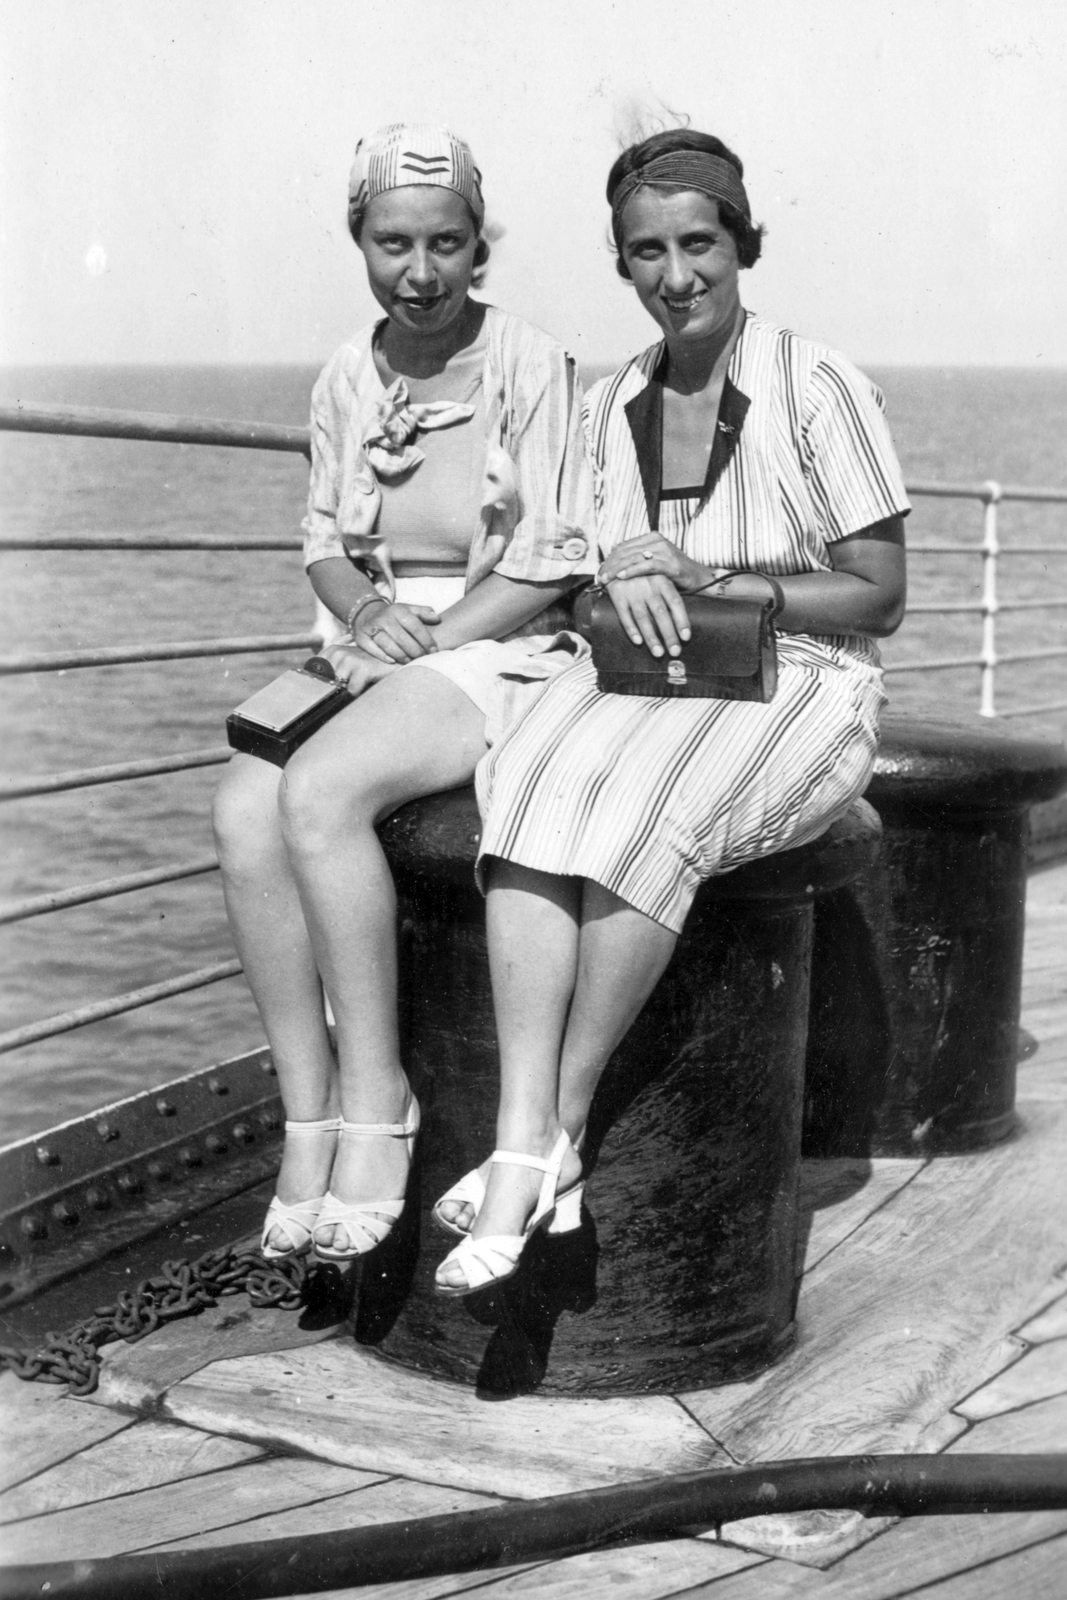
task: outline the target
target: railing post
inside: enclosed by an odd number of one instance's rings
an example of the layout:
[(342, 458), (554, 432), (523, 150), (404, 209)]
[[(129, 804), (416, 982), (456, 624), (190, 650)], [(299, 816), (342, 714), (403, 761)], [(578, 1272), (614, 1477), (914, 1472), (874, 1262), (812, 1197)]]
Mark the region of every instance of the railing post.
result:
[(983, 564), (983, 585), (982, 604), (983, 626), (981, 658), (982, 664), (980, 715), (991, 718), (996, 716), (995, 703), (995, 670), (997, 665), (995, 627), (997, 608), (997, 558), (999, 554), (997, 519), (997, 506), (1002, 497), (1002, 487), (996, 480), (988, 480), (983, 491), (984, 512), (982, 552)]

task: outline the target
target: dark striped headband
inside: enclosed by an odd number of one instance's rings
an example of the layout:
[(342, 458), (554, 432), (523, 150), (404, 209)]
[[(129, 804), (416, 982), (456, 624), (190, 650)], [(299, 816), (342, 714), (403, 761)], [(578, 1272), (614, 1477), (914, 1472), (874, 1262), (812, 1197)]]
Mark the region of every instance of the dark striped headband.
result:
[(715, 155), (693, 150), (680, 150), (658, 156), (638, 170), (627, 174), (618, 185), (612, 203), (612, 225), (618, 243), (623, 208), (640, 188), (666, 185), (699, 191), (718, 201), (728, 203), (747, 220), (751, 221), (751, 210), (743, 182), (731, 163)]

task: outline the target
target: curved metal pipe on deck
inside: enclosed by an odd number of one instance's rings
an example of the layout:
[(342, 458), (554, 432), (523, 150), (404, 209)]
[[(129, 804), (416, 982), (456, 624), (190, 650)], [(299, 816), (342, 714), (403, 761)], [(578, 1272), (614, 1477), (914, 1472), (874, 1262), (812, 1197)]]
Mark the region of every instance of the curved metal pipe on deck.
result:
[(1067, 1454), (1003, 1456), (978, 1454), (954, 1457), (901, 1455), (818, 1458), (667, 1477), (462, 1513), (225, 1546), (0, 1569), (0, 1600), (60, 1600), (140, 1600), (149, 1593), (174, 1600), (259, 1600), (562, 1557), (624, 1540), (649, 1540), (771, 1512), (778, 1514), (817, 1509), (856, 1509), (879, 1514), (921, 1515), (976, 1512), (1061, 1510), (1067, 1508)]

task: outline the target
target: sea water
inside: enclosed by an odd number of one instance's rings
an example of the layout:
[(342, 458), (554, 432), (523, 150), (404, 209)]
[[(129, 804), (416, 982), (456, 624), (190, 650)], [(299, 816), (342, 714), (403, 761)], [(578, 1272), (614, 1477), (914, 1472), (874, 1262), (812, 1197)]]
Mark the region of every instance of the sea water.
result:
[[(204, 533), (298, 538), (307, 471), (300, 455), (38, 435), (0, 435), (0, 507), (6, 534)], [(6, 652), (303, 631), (310, 624), (310, 591), (296, 552), (0, 552)], [(289, 663), (286, 658), (254, 654), (5, 678), (0, 713), (6, 771), (46, 773), (223, 744), (225, 714)], [(3, 968), (0, 1029), (10, 1028), (232, 957), (218, 874), (212, 873), (0, 928)], [(2, 1056), (0, 1138), (16, 1137), (257, 1045), (263, 1036), (245, 981), (238, 977)], [(876, 371), (907, 479), (1067, 486), (1067, 372), (901, 368)], [(209, 807), (218, 767), (3, 804), (3, 898), (27, 896), (211, 854)], [(313, 370), (300, 368), (51, 368), (0, 373), (2, 397), (293, 423), (305, 422)], [(1003, 543), (1057, 543), (1063, 557), (1021, 557), (1002, 563), (1001, 597), (1067, 594), (1067, 506), (1006, 506), (999, 517)], [(886, 662), (978, 653), (981, 623), (976, 616), (914, 617), (882, 650)], [(977, 705), (978, 673), (970, 669), (888, 679), (894, 705), (972, 715)], [(916, 555), (911, 563), (911, 599), (977, 600), (981, 592), (980, 558)], [(949, 540), (977, 548), (982, 533), (979, 504), (918, 498), (908, 531), (912, 545)], [(1006, 667), (997, 679), (1002, 707), (1067, 697), (1067, 666)], [(1001, 619), (1001, 650), (1064, 643), (1066, 612), (1049, 610)], [(1022, 727), (1063, 728), (1067, 716)]]

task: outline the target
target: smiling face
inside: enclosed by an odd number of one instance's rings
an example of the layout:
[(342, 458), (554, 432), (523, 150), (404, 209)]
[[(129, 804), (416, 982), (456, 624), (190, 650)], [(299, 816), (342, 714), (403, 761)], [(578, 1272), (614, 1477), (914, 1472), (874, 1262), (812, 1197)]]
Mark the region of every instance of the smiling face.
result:
[(735, 239), (720, 221), (717, 201), (695, 190), (661, 191), (642, 187), (626, 204), (622, 217), (622, 256), (641, 302), (671, 342), (710, 341), (727, 336), (735, 326), (740, 307), (738, 284), (739, 263)]
[(369, 284), (374, 297), (395, 325), (407, 333), (442, 333), (463, 314), (471, 281), (477, 236), (471, 214), (464, 200), (451, 190), (426, 186), (410, 186), (387, 191), (371, 199), (366, 208), (359, 243), (365, 258)]

